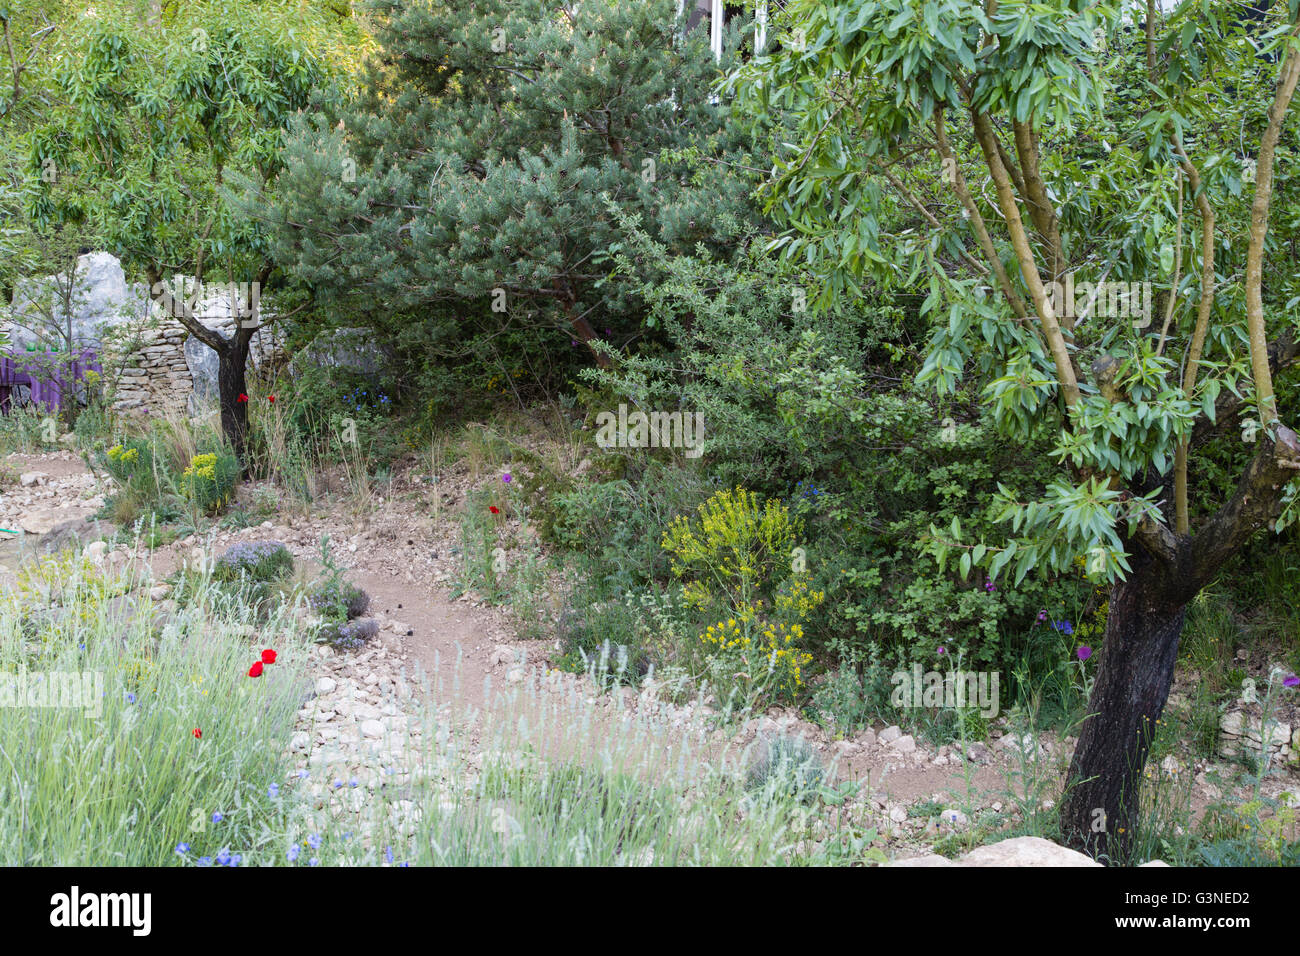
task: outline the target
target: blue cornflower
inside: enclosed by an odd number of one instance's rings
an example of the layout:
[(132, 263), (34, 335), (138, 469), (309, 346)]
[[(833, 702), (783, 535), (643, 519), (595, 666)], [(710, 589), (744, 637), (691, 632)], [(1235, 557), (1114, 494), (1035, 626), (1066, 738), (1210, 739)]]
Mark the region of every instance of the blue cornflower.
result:
[(317, 857), (312, 857), (309, 861), (309, 866), (315, 867), (319, 865), (319, 861)]
[(300, 769), (297, 774), (299, 779), (307, 779), (309, 776), (309, 772), (305, 769)]
[(212, 858), (209, 856), (202, 856), (196, 861), (196, 865), (202, 867), (212, 866)]
[(242, 855), (238, 854), (235, 854), (230, 856), (226, 865), (232, 867), (238, 866), (242, 859)]
[(298, 858), (300, 854), (300, 847), (296, 843), (291, 846), (287, 852), (287, 858), (289, 862), (295, 862)]
[(268, 789), (268, 796), (273, 799), (278, 797), (278, 789), (279, 791), (278, 783), (272, 783)]
[(359, 786), (359, 782), (357, 778), (352, 777), (349, 782), (349, 788), (355, 788)]
[(213, 823), (219, 823), (224, 819), (224, 815), (219, 811), (213, 813), (211, 818)]
[(342, 788), (344, 784), (342, 780), (336, 779), (333, 784), (333, 789), (338, 789)]
[(135, 694), (130, 692), (126, 692), (125, 697), (127, 703), (132, 704), (136, 703), (137, 698)]
[(322, 843), (322, 838), (317, 834), (311, 834), (308, 838), (308, 843), (312, 849), (319, 849)]
[(188, 843), (181, 842), (176, 846), (175, 851), (178, 855), (184, 855), (188, 853), (191, 847)]
[(401, 867), (409, 867), (410, 863), (405, 861), (397, 866)]
[(1062, 633), (1068, 635), (1072, 635), (1073, 631), (1072, 624), (1068, 621), (1057, 621), (1052, 624), (1053, 628)]
[(231, 858), (231, 855), (229, 849), (224, 847), (216, 854), (216, 862), (220, 865), (224, 866), (228, 864)]
[(392, 851), (391, 846), (384, 849), (386, 862), (390, 863), (390, 864), (394, 862), (394, 855)]

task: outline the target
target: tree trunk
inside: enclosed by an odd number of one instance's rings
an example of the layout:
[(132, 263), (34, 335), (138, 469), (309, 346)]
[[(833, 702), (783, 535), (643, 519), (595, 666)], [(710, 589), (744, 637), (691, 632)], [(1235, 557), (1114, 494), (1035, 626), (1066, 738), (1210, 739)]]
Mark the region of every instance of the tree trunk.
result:
[(239, 400), (247, 393), (246, 372), (246, 362), (249, 349), (247, 340), (242, 336), (236, 335), (226, 342), (225, 347), (217, 351), (219, 361), (218, 370), (218, 389), (222, 429), (226, 438), (231, 444), (243, 471), (247, 473), (246, 451), (247, 443), (248, 409), (247, 399)]
[(1068, 790), (1059, 813), (1065, 844), (1108, 862), (1126, 862), (1138, 817), (1142, 771), (1170, 690), (1186, 608), (1187, 596), (1166, 571), (1167, 565), (1148, 559), (1125, 581), (1112, 586), (1107, 623), (1092, 693), (1068, 777), (1073, 789)]

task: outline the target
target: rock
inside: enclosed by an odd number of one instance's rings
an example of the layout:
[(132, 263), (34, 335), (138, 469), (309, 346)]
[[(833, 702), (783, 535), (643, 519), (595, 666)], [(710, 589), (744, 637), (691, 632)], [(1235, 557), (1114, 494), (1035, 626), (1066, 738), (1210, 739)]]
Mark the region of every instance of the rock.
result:
[(361, 725), (361, 729), (362, 735), (368, 738), (376, 739), (381, 738), (384, 734), (384, 726), (378, 719), (370, 719), (364, 721)]
[(1038, 866), (1069, 867), (1101, 867), (1099, 863), (1083, 854), (1038, 837), (1017, 837), (977, 848), (956, 861), (958, 866), (1008, 866), (1015, 867)]
[(1163, 861), (1157, 859), (1153, 859), (1138, 865), (1141, 867), (1169, 867), (1169, 864)]
[(149, 593), (150, 599), (156, 602), (164, 600), (168, 598), (171, 592), (171, 587), (164, 584), (151, 589)]
[(20, 516), (18, 523), (20, 528), (26, 533), (40, 535), (48, 533), (59, 521), (62, 516), (57, 512), (50, 510), (32, 510)]
[(982, 742), (974, 742), (966, 745), (966, 758), (977, 764), (986, 764), (990, 762), (992, 758), (992, 754), (990, 748)]
[(88, 545), (83, 553), (89, 559), (97, 563), (102, 561), (108, 550), (108, 544), (103, 541), (95, 541)]
[(901, 729), (897, 725), (893, 725), (881, 731), (878, 736), (878, 741), (883, 744), (887, 744), (903, 736)]
[(868, 728), (856, 737), (856, 742), (864, 748), (874, 746), (877, 742), (877, 736), (874, 729)]
[(906, 810), (900, 806), (894, 806), (889, 810), (888, 815), (889, 819), (896, 823), (901, 823), (905, 822), (908, 816)]
[(310, 748), (311, 740), (310, 735), (303, 731), (299, 731), (292, 734), (290, 745), (290, 750), (294, 752), (302, 752), (306, 751)]
[(888, 742), (892, 748), (901, 753), (910, 753), (915, 752), (917, 748), (915, 740), (912, 735), (904, 735)]
[(44, 554), (54, 554), (70, 547), (80, 547), (80, 542), (85, 539), (98, 537), (100, 533), (98, 525), (81, 517), (70, 520), (60, 520), (43, 536), (38, 545), (40, 552)]
[(40, 486), (46, 484), (48, 479), (48, 475), (41, 472), (25, 472), (20, 475), (20, 485), (25, 488)]
[(964, 826), (969, 823), (969, 817), (956, 808), (947, 808), (939, 815), (944, 823), (952, 827)]
[(336, 681), (332, 678), (327, 676), (321, 676), (316, 683), (316, 691), (318, 695), (325, 695), (331, 693), (336, 689), (337, 685)]

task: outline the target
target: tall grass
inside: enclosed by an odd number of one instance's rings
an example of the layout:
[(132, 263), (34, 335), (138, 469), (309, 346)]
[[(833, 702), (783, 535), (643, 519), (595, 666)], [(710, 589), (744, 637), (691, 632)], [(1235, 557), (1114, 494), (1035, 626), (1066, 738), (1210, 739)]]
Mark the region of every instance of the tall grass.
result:
[[(24, 671), (29, 683), (67, 673), (95, 675), (97, 700), (80, 700), (81, 707), (4, 707), (0, 717), (0, 861), (7, 865), (159, 865), (178, 861), (176, 846), (188, 842), (194, 856), (214, 856), (225, 846), (259, 847), (267, 838), (268, 818), (255, 798), (286, 773), (285, 743), (305, 688), (302, 665), (307, 651), (281, 614), (262, 627), (255, 645), (241, 635), (242, 622), (229, 606), (203, 601), (166, 619), (156, 618), (151, 603), (136, 589), (149, 581), (138, 567), (102, 568), (81, 557), (65, 557), (27, 566), (18, 591), (0, 597), (0, 679), (14, 685)], [(262, 647), (276, 648), (280, 658), (257, 680), (246, 675)]]

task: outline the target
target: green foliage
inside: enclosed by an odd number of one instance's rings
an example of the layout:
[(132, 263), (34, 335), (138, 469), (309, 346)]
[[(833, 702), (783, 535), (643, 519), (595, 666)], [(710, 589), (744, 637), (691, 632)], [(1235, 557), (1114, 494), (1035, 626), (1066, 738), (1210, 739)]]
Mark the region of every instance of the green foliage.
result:
[(348, 324), (374, 329), (411, 374), (443, 368), (436, 389), (446, 393), (450, 374), (480, 388), (489, 375), (551, 383), (585, 356), (582, 345), (596, 338), (616, 348), (640, 333), (644, 310), (625, 282), (609, 276), (602, 260), (619, 247), (620, 229), (604, 204), (653, 216), (658, 235), (682, 250), (703, 242), (717, 249), (734, 240), (752, 218), (744, 139), (710, 95), (719, 73), (701, 31), (680, 30), (674, 0), (594, 0), (560, 11), (544, 0), (459, 0), (438, 4), (385, 0), (372, 8), (384, 61), (369, 73), (361, 96), (341, 104), (324, 99), (295, 125), (286, 148), (289, 168), (276, 188), (284, 224), (270, 244), (277, 263), (309, 286), (323, 310), (310, 319), (312, 329)]
[(235, 544), (216, 560), (213, 567), (213, 576), (216, 581), (231, 582), (245, 579), (261, 583), (271, 583), (292, 574), (294, 565), (292, 554), (281, 542), (256, 542)]
[(227, 452), (213, 452), (195, 455), (180, 477), (180, 485), (187, 500), (202, 513), (211, 515), (217, 513), (232, 501), (241, 470), (238, 459)]
[(800, 800), (812, 800), (825, 777), (825, 771), (811, 745), (800, 736), (780, 735), (766, 742), (746, 773), (746, 789), (752, 792), (758, 791), (768, 796), (778, 796)]

